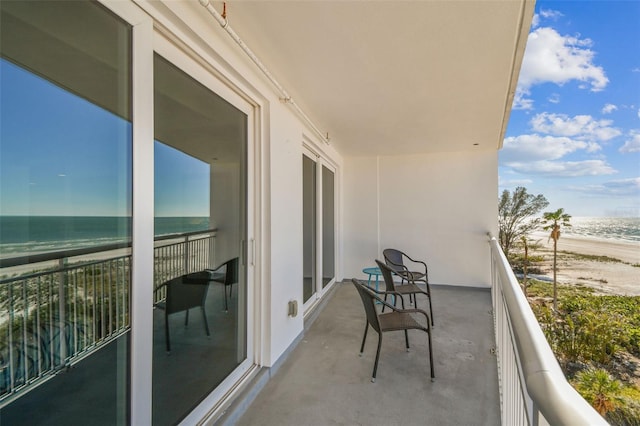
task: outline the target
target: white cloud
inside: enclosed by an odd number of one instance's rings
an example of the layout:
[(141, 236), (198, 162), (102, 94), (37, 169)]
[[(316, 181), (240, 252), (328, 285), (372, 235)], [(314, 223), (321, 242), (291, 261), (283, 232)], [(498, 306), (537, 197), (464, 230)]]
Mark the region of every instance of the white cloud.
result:
[(534, 28), (538, 27), (540, 23), (540, 15), (536, 13), (533, 17), (532, 20), (531, 27)]
[(604, 114), (609, 114), (618, 109), (618, 108), (616, 105), (612, 104), (606, 104), (602, 109), (601, 113), (602, 112)]
[(553, 93), (548, 99), (549, 102), (556, 104), (560, 102), (560, 95), (556, 93)]
[(596, 65), (592, 62), (596, 53), (588, 48), (592, 45), (592, 40), (569, 36), (561, 36), (554, 28), (540, 27), (531, 32), (529, 36), (520, 74), (516, 98), (523, 99), (530, 94), (529, 89), (535, 85), (549, 82), (561, 85), (574, 80), (582, 82), (584, 87), (590, 87), (592, 91), (599, 91), (605, 88), (609, 81), (602, 67)]
[(618, 172), (602, 160), (571, 161), (567, 162), (541, 160), (526, 163), (520, 162), (507, 163), (507, 166), (520, 173), (524, 173), (548, 176), (551, 177), (570, 177), (587, 176), (606, 175)]
[(612, 120), (596, 120), (588, 115), (579, 115), (571, 117), (564, 114), (542, 113), (533, 117), (531, 120), (532, 130), (539, 132), (559, 136), (570, 136), (582, 140), (591, 140), (606, 141), (622, 134), (620, 130), (611, 126)]
[(533, 180), (529, 179), (506, 179), (506, 180), (499, 177), (499, 186), (502, 187), (513, 187), (522, 186), (533, 183)]
[(524, 97), (530, 95), (530, 90), (521, 90), (519, 87), (516, 91), (513, 102), (512, 109), (517, 110), (533, 110), (533, 99)]
[(576, 186), (570, 187), (571, 190), (587, 193), (593, 195), (625, 196), (635, 196), (640, 195), (640, 177), (632, 178), (608, 181), (598, 185)]
[(640, 130), (631, 130), (629, 135), (630, 137), (619, 150), (619, 152), (624, 153), (629, 153), (640, 152)]
[(541, 10), (540, 13), (541, 16), (547, 19), (557, 20), (560, 17), (564, 16), (561, 12), (553, 10), (548, 9), (546, 10)]
[(502, 161), (509, 162), (517, 162), (547, 160), (555, 160), (578, 150), (589, 149), (589, 144), (585, 142), (566, 137), (544, 136), (535, 134), (529, 135), (526, 134), (515, 137), (506, 137), (500, 155)]

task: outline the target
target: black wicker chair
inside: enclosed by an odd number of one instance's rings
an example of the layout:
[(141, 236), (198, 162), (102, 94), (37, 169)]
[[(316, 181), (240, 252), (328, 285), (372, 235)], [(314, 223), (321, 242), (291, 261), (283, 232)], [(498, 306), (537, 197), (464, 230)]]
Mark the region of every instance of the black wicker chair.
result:
[(200, 283), (194, 284), (188, 284), (188, 276), (184, 275), (168, 281), (157, 287), (155, 291), (166, 288), (166, 298), (162, 301), (158, 302), (153, 306), (164, 310), (165, 324), (166, 348), (168, 354), (171, 351), (170, 338), (169, 315), (179, 312), (186, 311), (185, 318), (185, 326), (188, 326), (189, 316), (189, 312), (190, 308), (201, 307), (206, 335), (210, 336), (208, 324), (205, 309), (205, 304), (208, 288), (208, 283), (204, 284)]
[[(227, 261), (213, 269), (206, 269), (212, 276), (212, 281), (218, 282), (224, 284), (224, 294), (225, 312), (228, 312), (228, 300), (232, 295), (232, 286), (238, 282), (238, 256)], [(227, 288), (229, 288), (229, 294), (227, 297)], [(224, 272), (220, 271), (224, 270)]]
[[(360, 352), (360, 356), (362, 356), (369, 326), (371, 326), (378, 334), (378, 342), (376, 356), (371, 381), (375, 382), (382, 340), (383, 333), (389, 331), (404, 331), (407, 351), (409, 350), (409, 345), (408, 330), (412, 329), (425, 331), (428, 335), (429, 355), (431, 382), (435, 380), (434, 366), (430, 323), (428, 314), (425, 311), (417, 309), (399, 309), (377, 297), (375, 293), (382, 294), (385, 292), (377, 292), (362, 282), (356, 279), (351, 279), (360, 296), (365, 309), (367, 321), (361, 346)], [(384, 313), (378, 313), (376, 306), (376, 301), (381, 303), (393, 311)], [(426, 325), (422, 326), (411, 314), (417, 314), (424, 315)]]
[[(422, 261), (413, 259), (406, 254), (399, 250), (390, 248), (383, 250), (386, 265), (392, 270), (392, 272), (401, 278), (401, 285), (406, 281), (410, 284), (424, 283), (426, 289), (426, 293), (429, 298), (429, 309), (433, 326), (433, 314), (431, 292), (428, 277), (428, 269), (426, 263)], [(411, 270), (407, 267), (408, 263), (412, 267), (416, 267), (412, 269), (423, 269), (423, 271)]]

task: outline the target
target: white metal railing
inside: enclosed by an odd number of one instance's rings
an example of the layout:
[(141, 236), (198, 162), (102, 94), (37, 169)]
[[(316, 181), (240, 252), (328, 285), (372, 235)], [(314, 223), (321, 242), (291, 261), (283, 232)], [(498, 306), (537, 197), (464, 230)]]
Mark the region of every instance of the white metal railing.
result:
[[(11, 258), (0, 259), (0, 381), (0, 408), (19, 396), (127, 332), (130, 326), (130, 285), (131, 253), (123, 252), (131, 243), (121, 243)], [(211, 267), (215, 254), (215, 229), (157, 237), (154, 252), (155, 269), (154, 274), (155, 286), (181, 275)], [(24, 270), (25, 266), (32, 270), (27, 273), (12, 273), (16, 267)], [(165, 296), (158, 291), (154, 301), (161, 300)]]
[(527, 301), (503, 252), (495, 238), (489, 235), (491, 250), (492, 280), (492, 291), (498, 363), (502, 424), (506, 426), (528, 425), (535, 426), (548, 424), (553, 426), (572, 425), (609, 425), (593, 407), (583, 399), (567, 381)]

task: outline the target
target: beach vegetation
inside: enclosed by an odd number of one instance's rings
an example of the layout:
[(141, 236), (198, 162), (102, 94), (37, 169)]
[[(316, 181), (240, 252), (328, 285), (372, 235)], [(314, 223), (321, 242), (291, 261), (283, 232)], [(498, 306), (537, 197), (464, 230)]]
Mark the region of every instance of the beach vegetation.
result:
[(539, 227), (541, 222), (541, 218), (533, 218), (539, 213), (550, 204), (542, 194), (534, 195), (528, 193), (526, 188), (522, 187), (516, 187), (512, 193), (508, 190), (504, 190), (499, 198), (498, 207), (499, 242), (503, 251), (508, 259), (511, 250), (523, 237), (527, 237), (530, 233)]
[(551, 212), (544, 212), (542, 219), (543, 229), (549, 231), (550, 231), (549, 239), (554, 241), (553, 246), (553, 305), (554, 311), (557, 311), (557, 243), (560, 238), (562, 228), (571, 226), (570, 221), (571, 217), (569, 214), (565, 213), (563, 208), (559, 208), (558, 210)]
[(622, 261), (622, 260), (608, 256), (604, 255), (595, 255), (585, 254), (568, 251), (559, 251), (560, 255), (561, 254), (567, 255), (574, 259), (579, 260), (593, 261), (597, 262), (608, 263), (626, 263)]
[(566, 377), (581, 395), (613, 425), (628, 426), (640, 426), (640, 330), (640, 296), (600, 295), (592, 288), (580, 285), (557, 285), (558, 310), (552, 309), (553, 283), (530, 279), (528, 290), (530, 305)]
[(578, 391), (601, 415), (605, 415), (623, 404), (622, 392), (623, 386), (621, 382), (613, 378), (606, 370), (601, 369), (590, 368), (577, 373), (573, 385)]

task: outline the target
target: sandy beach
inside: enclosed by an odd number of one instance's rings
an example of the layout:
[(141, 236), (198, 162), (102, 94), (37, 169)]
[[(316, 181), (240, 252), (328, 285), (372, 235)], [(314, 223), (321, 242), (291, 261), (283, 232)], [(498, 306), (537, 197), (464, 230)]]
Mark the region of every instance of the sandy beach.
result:
[[(562, 235), (558, 242), (558, 265), (557, 278), (559, 283), (568, 284), (582, 284), (596, 289), (603, 294), (611, 294), (640, 296), (640, 242), (628, 242), (616, 240), (595, 239)], [(531, 238), (540, 244), (540, 248), (530, 251), (530, 255), (543, 255), (545, 260), (541, 266), (544, 275), (550, 279), (553, 275), (552, 263), (553, 253), (553, 240), (548, 241), (548, 233), (539, 232), (532, 235)], [(605, 256), (620, 260), (620, 262), (607, 262), (590, 259), (581, 259), (569, 254), (561, 252), (567, 252), (598, 256)]]

